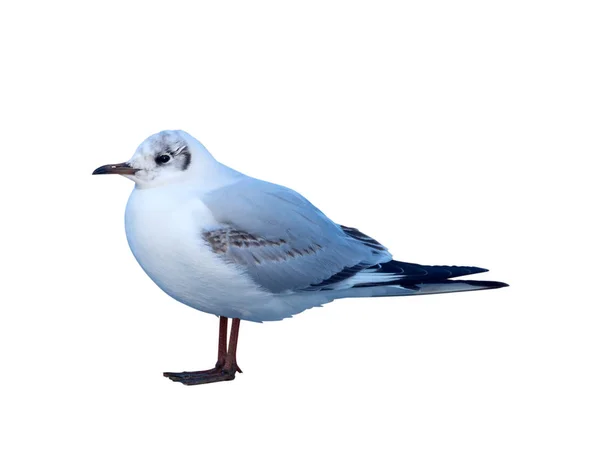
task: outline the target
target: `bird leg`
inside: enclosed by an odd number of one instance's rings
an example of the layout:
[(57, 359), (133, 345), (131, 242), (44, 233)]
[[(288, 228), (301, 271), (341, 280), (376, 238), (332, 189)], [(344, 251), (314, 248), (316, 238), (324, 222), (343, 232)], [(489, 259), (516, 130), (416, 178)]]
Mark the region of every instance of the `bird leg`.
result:
[(236, 372), (243, 372), (237, 364), (236, 357), (237, 345), (239, 333), (240, 319), (236, 318), (232, 320), (232, 324), (229, 342), (229, 346), (227, 349), (227, 332), (228, 318), (221, 316), (219, 330), (218, 358), (214, 368), (207, 370), (192, 372), (180, 372), (182, 373), (166, 372), (162, 374), (173, 381), (188, 385), (193, 385), (230, 380), (234, 380)]
[(225, 363), (225, 360), (227, 352), (227, 336), (228, 318), (221, 316), (219, 319), (220, 322), (219, 327), (218, 357), (215, 367), (215, 369), (221, 369)]
[(238, 339), (239, 335), (240, 319), (235, 317), (232, 321), (232, 325), (230, 334), (229, 345), (225, 359), (225, 363), (223, 367), (224, 370), (232, 370), (234, 374), (238, 372), (242, 373), (242, 371), (237, 364), (236, 356)]

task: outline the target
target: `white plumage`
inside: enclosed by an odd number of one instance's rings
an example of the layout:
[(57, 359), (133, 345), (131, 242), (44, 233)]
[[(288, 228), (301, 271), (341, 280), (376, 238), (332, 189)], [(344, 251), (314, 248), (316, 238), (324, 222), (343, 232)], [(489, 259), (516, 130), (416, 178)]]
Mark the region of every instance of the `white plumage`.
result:
[[(391, 296), (491, 288), (452, 281), (437, 287), (430, 270), (444, 271), (444, 278), (484, 271), (477, 268), (461, 268), (461, 273), (452, 273), (450, 266), (421, 266), (395, 262), (384, 246), (355, 229), (338, 226), (296, 191), (246, 176), (216, 161), (201, 143), (183, 131), (165, 131), (152, 136), (143, 142), (129, 161), (120, 165), (136, 185), (128, 201), (125, 218), (127, 238), (134, 256), (151, 279), (170, 296), (191, 307), (215, 315), (253, 321), (281, 320), (311, 307), (346, 297)], [(415, 274), (422, 275), (422, 279), (415, 279)], [(389, 269), (386, 264), (397, 264)]]

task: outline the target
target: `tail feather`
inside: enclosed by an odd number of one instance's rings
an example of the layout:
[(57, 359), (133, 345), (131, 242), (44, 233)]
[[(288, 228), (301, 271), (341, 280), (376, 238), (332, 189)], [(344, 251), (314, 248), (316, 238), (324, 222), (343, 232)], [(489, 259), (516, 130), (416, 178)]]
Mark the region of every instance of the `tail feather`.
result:
[(398, 296), (491, 289), (505, 287), (505, 283), (493, 281), (467, 280), (449, 280), (453, 278), (486, 272), (487, 269), (471, 266), (432, 266), (415, 264), (392, 260), (372, 266), (361, 264), (346, 268), (328, 279), (309, 287), (304, 291), (329, 292), (334, 295), (332, 299), (340, 297)]
[[(489, 270), (483, 268), (470, 266), (448, 266), (440, 265), (432, 266), (415, 264), (392, 260), (367, 269), (373, 276), (373, 280), (355, 285), (357, 287), (362, 287), (388, 285), (395, 285), (400, 282), (404, 285), (409, 285), (427, 282), (443, 281), (452, 278), (486, 272)], [(385, 282), (380, 281), (385, 274)]]
[(356, 287), (345, 290), (340, 297), (375, 297), (406, 296), (421, 295), (483, 290), (501, 288), (509, 285), (501, 282), (491, 281), (467, 280), (463, 281), (457, 280), (448, 280), (433, 283), (424, 283), (413, 285), (406, 285), (398, 283), (392, 285), (388, 284), (376, 286), (364, 287)]
[(452, 278), (487, 272), (487, 269), (471, 266), (428, 266), (392, 260), (367, 269), (347, 281), (359, 282), (353, 284), (353, 289), (368, 292), (369, 287), (373, 289), (371, 296), (391, 296), (428, 294), (465, 291), (470, 291), (501, 288), (509, 285), (502, 282), (474, 280), (449, 280)]
[(430, 283), (425, 283), (417, 285), (417, 294), (431, 294), (448, 292), (469, 291), (492, 289), (495, 289), (510, 286), (507, 284), (502, 282), (492, 281), (468, 280), (447, 280), (445, 281)]

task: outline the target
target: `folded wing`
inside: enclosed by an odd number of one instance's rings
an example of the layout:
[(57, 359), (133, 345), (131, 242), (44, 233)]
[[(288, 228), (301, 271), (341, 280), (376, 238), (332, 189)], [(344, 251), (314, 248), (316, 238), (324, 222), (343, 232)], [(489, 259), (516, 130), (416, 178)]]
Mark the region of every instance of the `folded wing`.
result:
[(238, 182), (212, 192), (202, 199), (220, 224), (212, 229), (204, 229), (202, 237), (213, 250), (231, 263), (239, 266), (262, 287), (275, 293), (281, 293), (310, 289), (337, 275), (339, 278), (392, 259), (385, 247), (354, 229), (342, 227), (334, 223), (302, 196), (291, 189), (247, 177)]

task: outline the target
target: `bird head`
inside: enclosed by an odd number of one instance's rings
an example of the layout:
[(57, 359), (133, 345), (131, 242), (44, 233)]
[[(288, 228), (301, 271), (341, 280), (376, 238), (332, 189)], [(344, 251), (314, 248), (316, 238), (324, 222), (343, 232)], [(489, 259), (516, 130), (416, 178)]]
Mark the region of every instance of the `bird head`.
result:
[(168, 130), (154, 134), (142, 142), (128, 161), (121, 163), (104, 165), (94, 170), (93, 175), (104, 174), (118, 174), (134, 181), (138, 187), (144, 188), (161, 186), (184, 181), (192, 176), (194, 170), (201, 168), (201, 164), (215, 161), (200, 142), (184, 131), (178, 130)]

